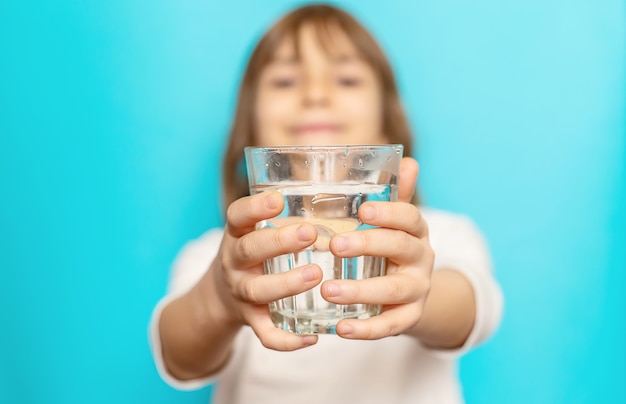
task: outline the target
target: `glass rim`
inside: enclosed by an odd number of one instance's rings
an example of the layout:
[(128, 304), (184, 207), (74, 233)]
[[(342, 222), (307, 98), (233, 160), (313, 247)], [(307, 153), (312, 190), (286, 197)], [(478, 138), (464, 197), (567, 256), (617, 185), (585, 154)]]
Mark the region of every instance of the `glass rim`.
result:
[(399, 150), (404, 148), (404, 145), (400, 144), (350, 144), (346, 145), (303, 145), (281, 146), (272, 146), (268, 147), (256, 146), (246, 146), (244, 149), (245, 152), (276, 152), (280, 153), (287, 152), (304, 152), (343, 151), (347, 149), (351, 151), (367, 151), (390, 150)]

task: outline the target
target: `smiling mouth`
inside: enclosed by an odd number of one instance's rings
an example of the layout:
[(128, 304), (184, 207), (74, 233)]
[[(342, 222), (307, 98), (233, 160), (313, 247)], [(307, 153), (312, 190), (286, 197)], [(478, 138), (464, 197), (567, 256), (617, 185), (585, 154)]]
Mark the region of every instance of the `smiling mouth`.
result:
[(320, 123), (314, 124), (308, 124), (298, 125), (291, 128), (292, 133), (299, 135), (307, 135), (323, 133), (335, 133), (340, 131), (341, 126), (336, 124)]

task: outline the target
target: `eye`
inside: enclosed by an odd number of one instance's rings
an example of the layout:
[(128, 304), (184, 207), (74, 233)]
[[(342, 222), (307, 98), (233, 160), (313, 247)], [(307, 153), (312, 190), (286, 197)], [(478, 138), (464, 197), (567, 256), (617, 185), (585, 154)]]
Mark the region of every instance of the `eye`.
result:
[(281, 77), (279, 78), (275, 78), (270, 81), (271, 86), (275, 88), (289, 88), (295, 86), (296, 82), (296, 80), (292, 78), (285, 77)]
[(347, 87), (355, 87), (361, 84), (361, 80), (359, 78), (350, 76), (344, 76), (338, 78), (338, 83), (340, 86)]

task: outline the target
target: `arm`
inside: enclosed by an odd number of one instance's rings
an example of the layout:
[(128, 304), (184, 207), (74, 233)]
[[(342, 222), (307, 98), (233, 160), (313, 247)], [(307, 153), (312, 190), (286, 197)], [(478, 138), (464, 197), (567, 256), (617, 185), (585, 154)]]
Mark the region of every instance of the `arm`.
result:
[(423, 311), (416, 325), (409, 329), (404, 333), (417, 337), (426, 346), (436, 349), (451, 349), (461, 347), (467, 339), (474, 326), (476, 314), (476, 303), (473, 288), (463, 274), (453, 269), (439, 269), (432, 274), (430, 290), (424, 304)]
[(217, 294), (210, 290), (214, 288), (213, 271), (209, 270), (202, 280), (185, 294), (172, 301), (163, 309), (159, 323), (159, 331), (161, 342), (163, 361), (168, 372), (178, 380), (191, 380), (210, 376), (220, 369), (226, 362), (230, 354), (234, 339), (241, 326), (231, 320), (226, 316), (220, 315), (220, 310), (210, 310), (209, 308), (218, 306), (219, 302), (204, 304), (203, 299), (213, 300)]
[(491, 275), (489, 260), (479, 235), (469, 221), (453, 220), (454, 226), (443, 235), (440, 231), (434, 241), (440, 243), (437, 255), (437, 270), (433, 272), (435, 256), (430, 240), (429, 229), (418, 208), (409, 203), (417, 173), (417, 164), (412, 159), (405, 159), (402, 166), (399, 187), (399, 202), (386, 203), (382, 202), (364, 204), (359, 213), (362, 221), (379, 228), (345, 234), (331, 241), (331, 250), (337, 255), (344, 257), (363, 255), (384, 256), (388, 258), (387, 276), (360, 281), (339, 281), (325, 282), (322, 286), (322, 292), (327, 299), (339, 304), (367, 303), (384, 305), (381, 315), (365, 320), (344, 320), (337, 325), (338, 334), (349, 339), (377, 339), (392, 335), (405, 334), (416, 337), (429, 348), (448, 349), (456, 348), (482, 340), (494, 329), (498, 321), (501, 304), (501, 294)]
[[(405, 226), (419, 233), (426, 232), (421, 238), (401, 232), (396, 238), (387, 228), (383, 233), (376, 230), (354, 232), (341, 241), (335, 240), (331, 242), (333, 253), (346, 257), (363, 254), (388, 256), (388, 271), (386, 276), (359, 281), (327, 281), (322, 286), (322, 292), (325, 298), (339, 304), (369, 303), (383, 305), (381, 315), (365, 320), (343, 320), (336, 326), (339, 336), (352, 339), (376, 339), (403, 333), (416, 337), (427, 347), (439, 349), (451, 349), (460, 347), (464, 344), (473, 328), (476, 316), (476, 301), (473, 287), (463, 273), (450, 267), (441, 268), (433, 272), (434, 253), (428, 242), (427, 229), (423, 230), (406, 219), (409, 215), (396, 212), (390, 215), (398, 226)], [(379, 204), (377, 211), (384, 217), (385, 205)], [(409, 211), (416, 208), (405, 203), (400, 209)]]
[[(486, 340), (495, 330), (501, 319), (503, 304), (503, 296), (499, 285), (493, 273), (491, 260), (488, 248), (480, 231), (469, 218), (432, 211), (424, 211), (424, 215), (433, 226), (430, 236), (430, 241), (436, 252), (435, 269), (432, 275), (431, 290), (425, 302), (424, 311), (416, 327), (408, 332), (419, 337), (425, 345), (431, 348), (446, 349), (460, 348), (464, 351)], [(445, 343), (447, 334), (453, 326), (458, 328), (451, 335), (459, 335), (458, 343)], [(434, 339), (439, 332), (442, 339)]]
[(235, 337), (242, 326), (249, 324), (264, 346), (277, 350), (296, 350), (316, 343), (318, 337), (295, 335), (274, 327), (269, 317), (267, 303), (288, 296), (300, 293), (313, 287), (321, 282), (322, 274), (320, 268), (314, 265), (302, 267), (282, 274), (264, 275), (262, 262), (265, 258), (300, 250), (312, 244), (317, 236), (315, 228), (308, 224), (297, 224), (274, 229), (254, 230), (256, 222), (278, 215), (283, 209), (283, 198), (274, 191), (243, 198), (230, 205), (227, 214), (227, 223), (219, 252), (206, 273), (188, 292), (170, 302), (164, 307), (158, 320), (158, 328), (162, 358), (166, 370), (178, 380), (190, 380), (214, 374), (227, 362)]

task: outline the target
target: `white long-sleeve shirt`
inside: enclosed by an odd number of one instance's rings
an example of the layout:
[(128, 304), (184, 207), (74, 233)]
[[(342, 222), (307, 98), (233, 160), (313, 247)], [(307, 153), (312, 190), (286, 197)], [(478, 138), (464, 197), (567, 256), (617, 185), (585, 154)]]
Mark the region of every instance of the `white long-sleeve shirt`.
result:
[(279, 352), (264, 348), (249, 327), (244, 327), (237, 336), (232, 357), (219, 374), (211, 378), (188, 381), (177, 380), (165, 370), (162, 357), (158, 324), (163, 307), (174, 298), (185, 292), (201, 278), (217, 253), (223, 233), (221, 229), (212, 230), (186, 245), (174, 263), (168, 294), (155, 307), (150, 326), (150, 341), (156, 366), (163, 379), (173, 387), (183, 390), (196, 389), (217, 381), (213, 399), (215, 404), (258, 403), (395, 403), (462, 403), (463, 399), (458, 374), (458, 357), (486, 339), (494, 332), (500, 321), (503, 304), (502, 293), (493, 276), (488, 251), (482, 236), (471, 220), (465, 217), (422, 207), (421, 212), (428, 224), (430, 241), (435, 253), (434, 269), (453, 268), (463, 273), (473, 287), (476, 301), (476, 319), (473, 329), (463, 347), (452, 351), (433, 350), (423, 347), (416, 338), (401, 335), (374, 341), (347, 340), (334, 335), (320, 335), (317, 345), (292, 352)]

